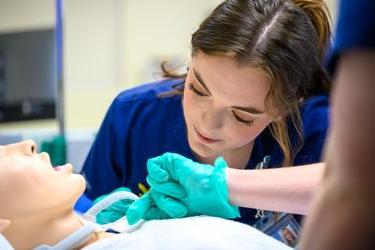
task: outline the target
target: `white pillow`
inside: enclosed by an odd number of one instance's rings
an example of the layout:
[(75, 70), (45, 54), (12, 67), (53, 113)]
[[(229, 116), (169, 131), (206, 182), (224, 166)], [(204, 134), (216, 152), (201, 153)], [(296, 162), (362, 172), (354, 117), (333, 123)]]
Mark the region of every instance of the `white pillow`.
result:
[(98, 241), (83, 249), (89, 250), (106, 249), (179, 249), (183, 250), (192, 249), (235, 249), (268, 250), (273, 249), (288, 250), (293, 249), (252, 227), (245, 224), (220, 218), (203, 216), (190, 217), (180, 219), (160, 220), (155, 220), (146, 222), (138, 229), (130, 233), (119, 234), (109, 238)]

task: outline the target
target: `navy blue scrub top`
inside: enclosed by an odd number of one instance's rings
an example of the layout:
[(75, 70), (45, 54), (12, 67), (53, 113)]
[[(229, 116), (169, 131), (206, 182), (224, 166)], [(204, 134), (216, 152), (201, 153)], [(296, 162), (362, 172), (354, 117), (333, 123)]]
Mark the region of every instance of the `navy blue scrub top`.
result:
[[(180, 80), (168, 80), (142, 85), (120, 93), (112, 103), (101, 125), (100, 129), (84, 164), (83, 173), (88, 183), (86, 194), (90, 199), (94, 199), (101, 195), (106, 194), (121, 186), (130, 188), (135, 194), (140, 194), (144, 191), (142, 185), (147, 186), (146, 179), (147, 174), (146, 163), (147, 159), (169, 152), (177, 153), (189, 158), (196, 160), (188, 144), (182, 107), (182, 100), (180, 95), (174, 95), (160, 98), (160, 94), (173, 90), (173, 87), (184, 81)], [(309, 97), (301, 107), (304, 137), (304, 145), (295, 158), (294, 165), (299, 165), (319, 162), (328, 125), (328, 97), (324, 95)], [(256, 138), (251, 158), (246, 168), (253, 169), (267, 155), (271, 156), (270, 167), (280, 166), (283, 158), (282, 151), (267, 129)], [(255, 209), (241, 208), (241, 221), (251, 225), (255, 222)], [(296, 137), (295, 132), (292, 138)]]
[(337, 26), (334, 38), (334, 44), (329, 57), (329, 68), (331, 72), (333, 72), (337, 61), (340, 55), (350, 50), (357, 49), (369, 49), (373, 50), (375, 47), (375, 0), (341, 0), (339, 6)]

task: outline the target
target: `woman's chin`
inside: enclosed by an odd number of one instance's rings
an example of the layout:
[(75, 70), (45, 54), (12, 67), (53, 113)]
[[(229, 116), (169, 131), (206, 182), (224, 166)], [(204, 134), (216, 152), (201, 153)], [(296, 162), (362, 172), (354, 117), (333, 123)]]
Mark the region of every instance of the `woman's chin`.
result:
[(193, 152), (201, 158), (206, 159), (212, 158), (216, 158), (217, 157), (219, 153), (215, 150), (209, 148), (202, 145), (191, 145), (191, 148)]

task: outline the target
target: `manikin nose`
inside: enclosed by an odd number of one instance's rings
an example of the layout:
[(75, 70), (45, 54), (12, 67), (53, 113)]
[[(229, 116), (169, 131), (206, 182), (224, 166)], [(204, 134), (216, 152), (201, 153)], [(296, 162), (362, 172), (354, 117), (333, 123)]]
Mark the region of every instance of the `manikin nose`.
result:
[(26, 141), (21, 142), (14, 145), (18, 150), (27, 155), (33, 155), (36, 151), (36, 143), (34, 141), (30, 140), (26, 140)]

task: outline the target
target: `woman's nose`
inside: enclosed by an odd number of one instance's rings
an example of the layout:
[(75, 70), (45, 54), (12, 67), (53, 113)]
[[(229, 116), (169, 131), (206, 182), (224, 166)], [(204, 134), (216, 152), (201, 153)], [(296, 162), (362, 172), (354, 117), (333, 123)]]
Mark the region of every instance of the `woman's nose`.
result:
[(223, 125), (224, 121), (223, 118), (223, 112), (220, 110), (211, 108), (202, 113), (202, 120), (206, 127), (212, 129), (220, 129)]

